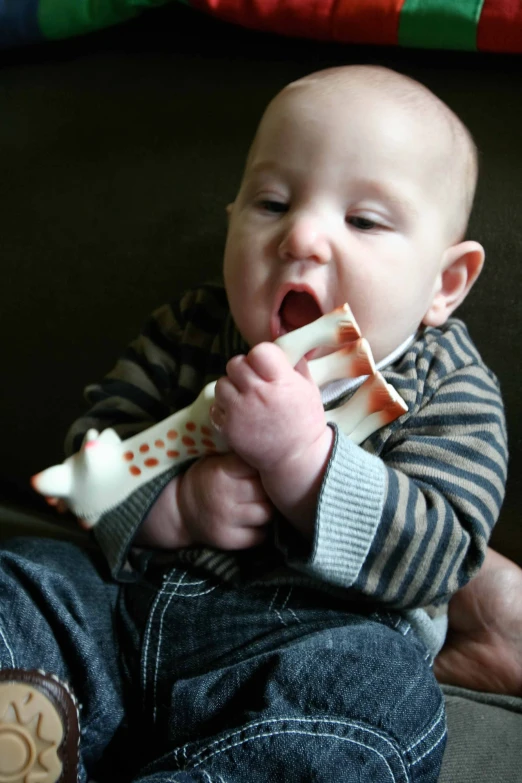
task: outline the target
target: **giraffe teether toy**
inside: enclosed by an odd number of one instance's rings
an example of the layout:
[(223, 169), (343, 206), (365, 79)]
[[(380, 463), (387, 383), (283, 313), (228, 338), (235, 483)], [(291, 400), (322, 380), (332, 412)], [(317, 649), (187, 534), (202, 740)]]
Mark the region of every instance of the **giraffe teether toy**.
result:
[[(62, 464), (51, 467), (34, 476), (31, 481), (34, 489), (48, 498), (62, 498), (86, 527), (92, 527), (106, 512), (120, 504), (139, 487), (176, 465), (180, 465), (196, 457), (229, 451), (227, 443), (211, 425), (209, 412), (214, 400), (215, 381), (204, 387), (193, 404), (123, 442), (112, 428), (100, 433), (95, 430), (88, 430), (79, 452), (66, 459)], [(282, 336), (276, 340), (293, 366), (311, 349), (325, 345), (339, 350), (308, 363), (313, 380), (320, 386), (333, 380), (368, 375), (367, 379), (345, 404), (325, 414), (325, 419), (334, 423), (358, 445), (373, 432), (394, 420), (407, 410), (404, 401), (376, 369), (368, 342), (363, 338), (349, 306), (346, 304), (311, 323)]]

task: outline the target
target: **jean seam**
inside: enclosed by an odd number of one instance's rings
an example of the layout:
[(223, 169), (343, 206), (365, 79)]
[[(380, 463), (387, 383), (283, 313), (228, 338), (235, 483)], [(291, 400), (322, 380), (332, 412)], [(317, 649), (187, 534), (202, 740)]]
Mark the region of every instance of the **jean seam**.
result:
[(444, 731), (434, 744), (429, 747), (422, 755), (410, 763), (410, 767), (414, 766), (421, 761), (428, 755), (433, 752), (438, 745), (445, 739), (446, 735), (446, 731)]
[(279, 593), (280, 587), (276, 587), (275, 591), (268, 609), (269, 613), (273, 611), (277, 616), (282, 625), (287, 626), (287, 624), (284, 620), (280, 612), (274, 605), (277, 597)]
[(8, 643), (6, 635), (4, 630), (2, 626), (0, 626), (0, 637), (8, 653), (11, 660), (11, 668), (16, 668), (16, 664), (14, 654), (12, 649)]
[[(168, 599), (163, 607), (160, 618), (158, 636), (156, 650), (156, 657), (154, 666), (153, 689), (153, 722), (156, 723), (157, 713), (156, 699), (157, 691), (157, 684), (159, 665), (161, 644), (162, 642), (163, 624), (166, 612), (171, 601), (179, 589), (181, 589), (183, 580), (187, 575), (186, 571), (181, 574), (181, 575), (178, 581), (174, 586), (174, 590), (168, 593), (163, 590), (163, 595), (168, 595)], [(165, 586), (169, 585), (169, 581), (167, 579)]]
[(297, 623), (301, 622), (298, 617), (294, 610), (290, 607), (287, 608), (287, 604), (292, 594), (293, 590), (293, 585), (289, 589), (285, 599), (281, 607), (281, 611), (285, 610), (290, 613)]
[[(161, 598), (167, 598), (161, 611), (154, 668), (152, 701), (153, 719), (155, 723), (157, 716), (156, 698), (159, 664), (165, 614), (174, 596), (181, 598), (193, 598), (205, 595), (215, 590), (218, 585), (214, 585), (208, 589), (193, 593), (183, 593), (182, 590), (186, 588), (192, 588), (196, 585), (207, 585), (209, 580), (201, 580), (182, 584), (189, 572), (185, 571), (179, 575), (179, 571), (174, 570), (169, 573), (157, 595), (149, 617), (144, 648), (142, 679), (144, 697), (146, 692), (147, 664), (153, 621)], [(171, 582), (171, 578), (179, 577), (176, 583)]]
[(209, 756), (193, 765), (194, 769), (207, 761), (212, 757), (216, 757), (234, 748), (263, 737), (274, 737), (282, 734), (286, 736), (293, 734), (315, 738), (332, 738), (344, 742), (348, 742), (358, 746), (363, 747), (379, 756), (387, 768), (390, 775), (390, 780), (395, 781), (399, 783), (399, 780), (408, 781), (408, 777), (405, 769), (403, 768), (405, 775), (398, 779), (394, 774), (385, 756), (374, 747), (359, 740), (347, 737), (343, 737), (338, 734), (328, 732), (297, 730), (279, 730), (281, 731), (263, 732), (240, 740), (215, 751)]
[[(444, 703), (442, 703), (437, 714), (428, 729), (411, 745), (404, 752), (410, 757), (409, 761), (410, 767), (413, 767), (434, 751), (437, 746), (446, 738), (447, 730), (444, 724), (442, 732), (435, 733), (439, 725), (444, 722), (445, 716), (445, 712)], [(416, 755), (412, 751), (433, 734), (435, 734), (435, 738), (419, 757), (411, 759)]]
[(147, 679), (147, 661), (152, 628), (152, 620), (155, 614), (158, 605), (162, 597), (168, 583), (164, 583), (158, 592), (155, 598), (147, 621), (147, 625), (145, 631), (143, 647), (142, 674), (142, 684), (143, 696), (145, 699)]
[(406, 748), (406, 752), (410, 752), (422, 742), (429, 734), (433, 732), (444, 717), (444, 706), (442, 703), (437, 714), (434, 718), (431, 724), (421, 736), (416, 741)]
[[(172, 596), (176, 595), (180, 598), (193, 598), (203, 596), (208, 594), (212, 592), (217, 589), (217, 585), (215, 585), (206, 590), (194, 593), (183, 593), (176, 589), (171, 592), (164, 591), (162, 594), (165, 596)], [(180, 588), (187, 587), (190, 585), (181, 585)]]
[[(148, 619), (143, 648), (142, 679), (143, 698), (146, 699), (147, 687), (147, 678), (148, 662), (150, 642), (152, 634), (153, 620), (160, 602), (165, 595), (169, 596), (162, 613), (162, 618), (166, 608), (177, 591), (168, 592), (171, 577), (179, 576), (179, 572), (172, 570), (169, 574), (157, 594)], [(156, 689), (157, 665), (159, 654), (157, 649), (156, 659), (154, 669), (153, 700), (153, 716), (155, 721), (156, 715), (155, 697)], [(183, 571), (175, 586), (179, 588), (187, 572)], [(158, 649), (161, 636), (161, 632), (158, 641)], [(161, 628), (161, 619), (160, 621), (160, 630)]]
[[(401, 754), (390, 739), (382, 733), (371, 729), (364, 725), (355, 721), (344, 721), (332, 719), (314, 718), (273, 718), (262, 721), (250, 723), (233, 732), (226, 738), (217, 739), (194, 754), (187, 760), (186, 745), (176, 751), (183, 753), (184, 757), (194, 768), (210, 758), (246, 742), (260, 737), (273, 736), (280, 734), (303, 734), (307, 736), (329, 736), (345, 741), (351, 741), (373, 750), (384, 759), (385, 763), (389, 766), (384, 756), (370, 746), (352, 739), (344, 738), (332, 733), (328, 734), (302, 730), (286, 731), (263, 731), (256, 735), (237, 742), (232, 741), (235, 736), (239, 736), (250, 730), (278, 723), (295, 723), (299, 725), (312, 723), (354, 728), (373, 736), (377, 737), (394, 752), (399, 761), (403, 771), (405, 782), (409, 779), (404, 761)], [(196, 759), (208, 753), (212, 747), (226, 742), (225, 747), (215, 751), (211, 751), (209, 756), (194, 763)]]
[(296, 623), (301, 623), (301, 622), (293, 609), (286, 606), (289, 600), (293, 591), (293, 586), (290, 587), (279, 609), (275, 605), (276, 600), (278, 597), (281, 586), (276, 586), (272, 599), (268, 608), (269, 614), (272, 610), (276, 614), (280, 622), (283, 626), (288, 627), (289, 623), (285, 621), (282, 613), (285, 611), (289, 613)]

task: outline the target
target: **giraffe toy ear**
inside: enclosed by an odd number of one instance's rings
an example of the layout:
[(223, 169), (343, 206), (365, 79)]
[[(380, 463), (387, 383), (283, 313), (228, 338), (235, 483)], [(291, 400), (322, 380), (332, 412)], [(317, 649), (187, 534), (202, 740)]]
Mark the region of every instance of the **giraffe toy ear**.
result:
[(72, 487), (72, 473), (70, 465), (66, 464), (59, 464), (51, 467), (32, 477), (31, 483), (34, 489), (43, 495), (49, 497), (65, 498), (70, 495)]
[(122, 441), (116, 432), (111, 427), (102, 431), (101, 434), (97, 435), (97, 441), (106, 445), (120, 445)]
[(89, 443), (96, 441), (99, 437), (99, 433), (96, 429), (92, 428), (87, 431), (83, 439), (82, 444), (82, 449)]

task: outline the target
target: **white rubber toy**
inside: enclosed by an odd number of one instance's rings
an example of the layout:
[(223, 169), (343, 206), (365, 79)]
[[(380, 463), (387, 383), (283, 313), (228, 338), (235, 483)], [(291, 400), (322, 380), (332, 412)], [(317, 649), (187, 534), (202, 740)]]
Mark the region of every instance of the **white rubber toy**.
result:
[[(139, 434), (123, 441), (112, 428), (99, 433), (95, 430), (88, 431), (79, 452), (64, 461), (39, 473), (32, 478), (32, 487), (54, 504), (62, 498), (86, 528), (94, 526), (104, 513), (120, 504), (139, 487), (175, 465), (180, 465), (196, 457), (229, 450), (226, 441), (212, 428), (209, 412), (214, 400), (215, 381), (205, 387), (192, 405), (179, 411)], [(359, 328), (349, 307), (345, 305), (311, 323), (276, 339), (293, 366), (309, 351), (320, 346), (341, 347), (330, 355), (308, 362), (312, 377), (319, 387), (333, 380), (369, 375), (345, 405), (325, 413), (325, 419), (334, 423), (357, 444), (407, 410), (406, 404), (375, 368), (369, 344), (361, 337)]]

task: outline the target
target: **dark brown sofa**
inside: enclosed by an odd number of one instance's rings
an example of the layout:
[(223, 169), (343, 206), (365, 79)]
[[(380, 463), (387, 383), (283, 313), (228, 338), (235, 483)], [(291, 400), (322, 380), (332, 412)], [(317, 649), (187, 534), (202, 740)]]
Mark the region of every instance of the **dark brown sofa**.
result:
[[(39, 469), (61, 460), (63, 436), (70, 422), (82, 411), (82, 388), (103, 374), (152, 309), (194, 283), (219, 274), (225, 227), (225, 205), (233, 198), (249, 141), (264, 105), (283, 84), (310, 71), (336, 64), (360, 62), (381, 63), (419, 78), (444, 99), (471, 128), (481, 152), (481, 182), (468, 236), (484, 243), (488, 260), (481, 280), (461, 310), (484, 357), (502, 381), (508, 417), (511, 460), (507, 499), (492, 542), (500, 551), (522, 564), (520, 509), (522, 505), (522, 417), (519, 412), (519, 391), (522, 385), (520, 346), (522, 339), (522, 142), (522, 61), (514, 56), (370, 48), (278, 38), (229, 26), (177, 5), (146, 14), (136, 21), (86, 38), (0, 54), (0, 169), (2, 288), (0, 314), (3, 347), (0, 536), (38, 531), (48, 535), (82, 535), (59, 525), (29, 488), (28, 478)], [(522, 780), (522, 757), (512, 738), (522, 732), (521, 701), (470, 699), (468, 694), (453, 690), (448, 696), (451, 735), (443, 781)]]

